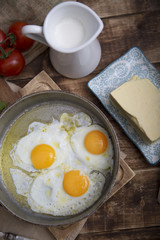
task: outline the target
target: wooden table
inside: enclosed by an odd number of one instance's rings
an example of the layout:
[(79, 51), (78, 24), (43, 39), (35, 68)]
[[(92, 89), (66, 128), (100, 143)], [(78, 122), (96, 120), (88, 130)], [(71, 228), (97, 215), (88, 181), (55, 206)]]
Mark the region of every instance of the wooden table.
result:
[(97, 1), (93, 0), (82, 0), (81, 2), (85, 3), (95, 11), (102, 18), (104, 25), (104, 29), (99, 38), (102, 48), (102, 57), (100, 63), (94, 72), (88, 76), (77, 80), (65, 78), (58, 74), (52, 67), (50, 63), (47, 50), (31, 63), (25, 67), (24, 71), (16, 79), (10, 78), (9, 80), (22, 87), (27, 83), (42, 70), (46, 71), (62, 89), (85, 97), (97, 105), (105, 114), (113, 125), (119, 140), (121, 150), (127, 154), (126, 161), (131, 168), (135, 171), (136, 175), (134, 178), (102, 206), (95, 214), (90, 217), (77, 238), (78, 240), (87, 239), (110, 239), (115, 240), (120, 239), (124, 240), (139, 239), (160, 239), (160, 205), (157, 201), (158, 187), (158, 181), (160, 181), (160, 164), (153, 166), (149, 165), (141, 153), (125, 134), (117, 123), (107, 112), (99, 101), (87, 87), (87, 82), (103, 70), (106, 66), (126, 52), (129, 49), (134, 46), (138, 46), (153, 65), (160, 71), (160, 0), (101, 0)]

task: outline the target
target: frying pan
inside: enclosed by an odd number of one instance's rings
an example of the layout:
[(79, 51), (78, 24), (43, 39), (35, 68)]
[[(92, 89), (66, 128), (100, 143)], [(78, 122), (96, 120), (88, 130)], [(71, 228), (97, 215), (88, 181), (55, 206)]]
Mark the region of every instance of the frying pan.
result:
[[(2, 177), (0, 168), (0, 202), (10, 211), (15, 215), (24, 220), (35, 224), (39, 224), (48, 226), (50, 225), (54, 226), (67, 224), (71, 224), (81, 220), (86, 217), (87, 217), (93, 213), (106, 201), (109, 196), (110, 192), (114, 185), (118, 171), (119, 165), (119, 144), (114, 130), (109, 121), (99, 108), (97, 108), (94, 104), (82, 97), (78, 96), (74, 94), (61, 91), (51, 90), (53, 91), (46, 91), (29, 95), (22, 98), (18, 100), (13, 104), (5, 111), (1, 114), (0, 121), (0, 152), (5, 135), (14, 123), (14, 134), (26, 134), (27, 128), (29, 124), (34, 121), (51, 122), (53, 117), (59, 119), (60, 114), (65, 112), (72, 113), (80, 112), (81, 111), (86, 113), (92, 118), (93, 122), (98, 124), (105, 128), (108, 132), (111, 138), (113, 144), (114, 152), (114, 160), (113, 169), (112, 173), (105, 183), (102, 193), (99, 199), (91, 206), (84, 211), (75, 215), (69, 216), (53, 216), (45, 214), (36, 213), (24, 207), (17, 202), (10, 193), (4, 183)], [(15, 124), (18, 118), (20, 121), (18, 120), (18, 124)]]

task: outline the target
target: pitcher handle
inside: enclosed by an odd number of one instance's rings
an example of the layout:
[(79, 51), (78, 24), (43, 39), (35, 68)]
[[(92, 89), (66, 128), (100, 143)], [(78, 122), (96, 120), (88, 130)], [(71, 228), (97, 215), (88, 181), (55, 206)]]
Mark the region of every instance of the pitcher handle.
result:
[(48, 46), (48, 43), (47, 43), (43, 34), (43, 30), (42, 26), (32, 25), (27, 25), (22, 28), (22, 33), (28, 37), (34, 40), (39, 41), (39, 42), (44, 44)]

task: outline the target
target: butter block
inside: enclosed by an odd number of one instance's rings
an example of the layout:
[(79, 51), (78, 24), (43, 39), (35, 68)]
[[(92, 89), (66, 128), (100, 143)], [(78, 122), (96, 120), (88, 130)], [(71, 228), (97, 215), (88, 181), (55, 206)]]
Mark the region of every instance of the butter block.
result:
[(141, 135), (145, 142), (150, 143), (156, 141), (160, 136), (160, 92), (152, 82), (148, 79), (141, 79), (135, 74), (130, 80), (126, 82), (116, 89), (111, 92), (110, 95), (111, 101), (116, 108), (131, 122), (140, 135)]

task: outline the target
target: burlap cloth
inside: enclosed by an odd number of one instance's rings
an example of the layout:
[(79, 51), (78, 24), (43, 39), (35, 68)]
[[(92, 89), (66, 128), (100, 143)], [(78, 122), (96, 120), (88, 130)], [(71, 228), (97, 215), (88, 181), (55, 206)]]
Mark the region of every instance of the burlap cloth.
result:
[[(8, 31), (9, 25), (16, 21), (24, 21), (28, 23), (28, 24), (37, 25), (43, 25), (43, 22), (48, 12), (57, 4), (64, 1), (56, 0), (0, 0), (0, 29), (2, 29), (6, 34)], [(26, 51), (22, 54), (24, 55), (26, 64), (30, 63), (33, 60), (39, 55), (47, 49), (47, 46), (46, 46), (35, 41), (34, 46), (33, 44), (32, 48), (27, 51)]]

